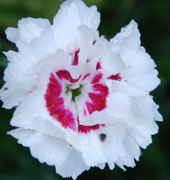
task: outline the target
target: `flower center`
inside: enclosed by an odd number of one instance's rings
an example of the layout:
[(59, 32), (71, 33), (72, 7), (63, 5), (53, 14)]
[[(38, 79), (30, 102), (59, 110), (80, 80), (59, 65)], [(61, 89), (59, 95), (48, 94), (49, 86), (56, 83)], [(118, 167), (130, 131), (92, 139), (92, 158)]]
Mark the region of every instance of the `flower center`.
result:
[[(69, 71), (65, 69), (58, 70), (57, 72), (51, 74), (49, 78), (49, 84), (48, 82), (46, 93), (45, 92), (46, 107), (50, 115), (59, 122), (65, 128), (69, 128), (73, 130), (73, 131), (77, 131), (83, 133), (89, 133), (90, 131), (99, 129), (100, 127), (105, 125), (100, 123), (93, 125), (83, 125), (80, 123), (83, 116), (88, 116), (97, 111), (101, 111), (107, 108), (107, 98), (109, 94), (109, 89), (105, 83), (103, 83), (103, 75), (101, 71), (102, 67), (99, 61), (96, 65), (96, 73), (93, 75), (89, 72), (83, 75), (82, 74), (76, 79), (74, 79)], [(106, 78), (109, 80), (116, 80), (120, 81), (122, 79), (120, 74), (114, 74)], [(101, 141), (105, 141), (106, 137), (106, 134), (101, 134), (100, 137)], [(76, 59), (72, 65), (77, 65), (77, 54), (75, 54)], [(73, 105), (70, 101), (74, 102), (76, 106)], [(90, 88), (84, 88), (86, 87), (85, 83), (89, 84), (86, 86)], [(79, 95), (80, 96), (85, 97), (78, 99)], [(63, 92), (65, 95), (67, 96), (63, 96)]]
[(72, 101), (76, 102), (75, 101), (75, 98), (80, 95), (81, 95), (81, 91), (83, 86), (81, 84), (79, 88), (77, 88), (73, 89), (72, 86), (73, 85), (68, 85), (67, 84), (65, 93), (68, 94), (70, 91), (72, 94)]

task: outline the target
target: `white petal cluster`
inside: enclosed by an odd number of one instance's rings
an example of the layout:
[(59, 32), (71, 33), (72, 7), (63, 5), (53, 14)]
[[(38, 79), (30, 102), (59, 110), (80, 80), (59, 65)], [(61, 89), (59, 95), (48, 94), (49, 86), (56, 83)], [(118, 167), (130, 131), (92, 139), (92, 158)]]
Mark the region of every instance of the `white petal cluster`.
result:
[[(162, 121), (162, 117), (158, 111), (158, 105), (156, 105), (150, 92), (156, 88), (160, 82), (154, 61), (150, 57), (140, 43), (140, 34), (136, 22), (132, 20), (126, 27), (122, 28), (120, 32), (109, 41), (102, 36), (100, 37), (97, 29), (100, 22), (100, 16), (95, 6), (88, 7), (80, 0), (66, 0), (61, 6), (53, 21), (52, 26), (47, 19), (23, 18), (18, 23), (18, 28), (7, 28), (6, 33), (8, 40), (16, 44), (19, 52), (11, 51), (5, 52), (9, 62), (4, 74), (4, 79), (5, 83), (0, 92), (0, 97), (3, 102), (3, 107), (7, 109), (17, 107), (11, 121), (11, 125), (18, 128), (9, 132), (9, 134), (18, 139), (18, 143), (30, 148), (31, 154), (41, 162), (50, 165), (54, 165), (57, 173), (64, 177), (71, 177), (75, 179), (84, 171), (94, 167), (104, 168), (106, 162), (111, 170), (117, 165), (124, 170), (124, 166), (135, 167), (135, 160), (138, 161), (141, 154), (140, 148), (146, 148), (152, 141), (151, 135), (158, 133), (158, 127), (155, 121)], [(101, 64), (103, 76), (102, 82), (108, 87), (109, 91), (106, 108), (83, 117), (82, 112), (82, 107), (89, 89), (87, 84), (82, 92), (82, 97), (76, 101), (77, 105), (76, 108), (69, 98), (64, 96), (66, 105), (75, 113), (80, 113), (80, 124), (88, 126), (99, 124), (105, 125), (88, 133), (81, 133), (67, 128), (63, 128), (60, 123), (51, 116), (47, 110), (44, 96), (47, 90), (50, 74), (63, 69), (67, 69), (73, 78), (77, 78), (81, 75), (90, 72), (94, 75), (96, 64), (99, 60)], [(78, 66), (71, 66), (72, 59), (70, 53), (75, 51), (80, 49)], [(111, 80), (106, 77), (120, 73), (121, 80)], [(87, 63), (89, 57), (91, 61)]]

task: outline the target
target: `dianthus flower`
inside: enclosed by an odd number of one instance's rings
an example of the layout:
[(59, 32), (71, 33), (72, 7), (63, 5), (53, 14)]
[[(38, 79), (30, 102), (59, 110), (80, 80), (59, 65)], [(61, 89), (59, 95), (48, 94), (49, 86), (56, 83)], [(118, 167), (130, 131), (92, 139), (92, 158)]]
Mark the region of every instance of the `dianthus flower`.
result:
[(120, 33), (115, 36), (111, 40), (107, 40), (104, 36), (100, 36), (97, 29), (100, 22), (100, 16), (95, 6), (88, 7), (80, 0), (67, 0), (62, 4), (51, 25), (47, 19), (24, 18), (19, 21), (18, 28), (7, 28), (6, 33), (8, 40), (16, 44), (19, 52), (11, 51), (5, 52), (9, 62), (4, 75), (4, 79), (5, 83), (0, 92), (0, 96), (3, 102), (3, 107), (9, 109), (16, 106), (14, 114), (11, 121), (11, 125), (17, 127), (8, 133), (17, 139), (19, 144), (30, 148), (31, 154), (41, 162), (50, 165), (54, 165), (57, 173), (64, 177), (70, 177), (75, 178), (83, 172), (91, 167), (98, 167), (103, 169), (107, 163), (111, 170), (116, 165), (124, 169), (124, 166), (133, 167), (141, 154), (140, 148), (145, 148), (152, 142), (151, 135), (157, 133), (158, 127), (155, 121), (161, 121), (162, 118), (158, 111), (158, 107), (150, 94), (160, 83), (155, 63), (140, 44), (140, 34), (136, 22), (132, 20), (126, 27), (122, 28)]

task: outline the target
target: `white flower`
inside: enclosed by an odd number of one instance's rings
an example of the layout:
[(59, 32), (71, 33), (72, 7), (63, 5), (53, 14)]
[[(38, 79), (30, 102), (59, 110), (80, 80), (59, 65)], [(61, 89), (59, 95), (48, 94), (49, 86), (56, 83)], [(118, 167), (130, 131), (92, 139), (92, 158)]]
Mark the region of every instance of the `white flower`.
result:
[(100, 15), (97, 11), (95, 6), (88, 7), (80, 0), (67, 0), (62, 4), (60, 9), (54, 18), (52, 26), (48, 20), (44, 19), (25, 18), (20, 20), (18, 24), (18, 28), (7, 28), (6, 33), (7, 39), (15, 43), (19, 52), (9, 51), (5, 53), (9, 61), (4, 76), (5, 83), (0, 92), (0, 96), (3, 102), (3, 107), (9, 109), (16, 106), (16, 110), (11, 121), (11, 125), (18, 128), (9, 132), (9, 134), (18, 139), (18, 143), (30, 148), (31, 154), (41, 162), (45, 162), (49, 165), (54, 165), (57, 173), (64, 177), (72, 177), (74, 179), (84, 171), (94, 167), (104, 168), (106, 163), (112, 170), (116, 164), (124, 170), (124, 166), (134, 167), (135, 163), (134, 159), (138, 160), (141, 153), (140, 147), (145, 149), (152, 141), (151, 136), (158, 132), (158, 127), (155, 121), (162, 121), (162, 118), (158, 111), (158, 106), (154, 102), (150, 92), (156, 88), (160, 82), (157, 76), (157, 72), (155, 63), (140, 44), (140, 34), (138, 30), (137, 25), (133, 20), (124, 28), (114, 38), (109, 41), (99, 34), (97, 30), (100, 20)]

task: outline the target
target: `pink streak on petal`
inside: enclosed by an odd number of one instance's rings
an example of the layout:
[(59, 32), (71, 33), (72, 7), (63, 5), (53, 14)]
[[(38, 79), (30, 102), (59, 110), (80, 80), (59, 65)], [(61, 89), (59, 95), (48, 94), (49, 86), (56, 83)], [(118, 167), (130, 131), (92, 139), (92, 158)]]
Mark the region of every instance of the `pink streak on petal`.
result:
[(89, 93), (89, 97), (91, 100), (91, 102), (88, 102), (88, 101), (85, 103), (87, 107), (89, 114), (91, 114), (95, 111), (100, 111), (106, 108), (106, 99), (108, 95), (109, 91), (108, 93), (108, 87), (104, 85), (100, 84), (94, 84), (93, 87), (94, 92)]
[(86, 110), (84, 108), (84, 116), (88, 115), (87, 114)]
[(100, 128), (100, 126), (98, 123), (97, 125), (89, 126), (79, 125), (78, 131), (82, 133), (88, 134), (86, 133), (88, 133), (92, 130), (96, 130)]
[(93, 43), (94, 46), (97, 40), (94, 40)]
[(96, 130), (100, 128), (100, 126), (106, 126), (104, 124), (100, 124), (102, 125), (98, 124), (90, 126), (80, 125), (79, 122), (79, 117), (77, 117), (78, 125), (78, 131), (79, 133), (83, 133), (87, 134), (88, 133), (92, 130)]
[(99, 61), (96, 66), (96, 70), (101, 69), (101, 63)]
[(120, 81), (122, 79), (119, 73), (118, 74), (109, 76), (107, 79), (115, 80), (119, 80)]
[(55, 119), (60, 122), (63, 127), (66, 128), (71, 128), (72, 130), (76, 130), (75, 121), (75, 119), (73, 113), (68, 109), (64, 107), (64, 99), (65, 98), (61, 97), (62, 90), (62, 86), (59, 82), (55, 77), (54, 74), (51, 74), (45, 96), (46, 104), (47, 109), (50, 115)]
[(56, 72), (56, 73), (60, 79), (64, 79), (70, 81), (72, 83), (76, 83), (80, 78), (80, 77), (76, 79), (73, 79), (69, 71), (65, 70), (60, 70)]
[(88, 58), (86, 61), (86, 63), (88, 63), (92, 60)]
[(78, 55), (80, 51), (80, 49), (79, 49), (75, 51), (75, 54), (74, 59), (72, 65), (78, 65), (79, 59)]
[(109, 95), (108, 94), (108, 87), (106, 85), (100, 84), (94, 84), (93, 87), (93, 91), (94, 89), (95, 93), (99, 94), (99, 93), (105, 96)]
[(89, 75), (90, 77), (90, 73), (87, 73), (83, 78), (82, 80), (85, 80)]
[(102, 79), (102, 73), (97, 73), (93, 78), (91, 82), (92, 84), (97, 83)]
[(51, 75), (49, 79), (49, 84), (48, 85), (47, 92), (50, 96), (54, 97), (52, 96), (55, 95), (55, 98), (61, 95), (62, 91), (62, 87), (60, 83), (58, 82), (53, 73), (51, 73)]

